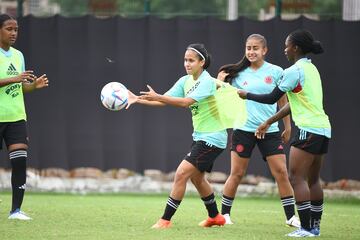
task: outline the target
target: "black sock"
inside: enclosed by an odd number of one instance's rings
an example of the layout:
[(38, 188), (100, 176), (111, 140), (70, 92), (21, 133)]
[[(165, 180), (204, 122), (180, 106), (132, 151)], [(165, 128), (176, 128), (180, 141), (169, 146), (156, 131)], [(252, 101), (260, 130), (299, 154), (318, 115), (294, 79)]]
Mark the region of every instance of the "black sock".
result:
[(296, 215), (295, 214), (295, 201), (293, 196), (289, 196), (281, 198), (282, 205), (284, 209), (285, 214), (288, 221), (292, 216)]
[(203, 201), (206, 207), (208, 212), (208, 216), (211, 218), (213, 218), (218, 215), (219, 212), (218, 211), (215, 198), (214, 193), (213, 193), (208, 196), (200, 199), (204, 200)]
[(230, 213), (232, 206), (234, 198), (229, 197), (225, 195), (223, 195), (222, 198), (222, 215), (227, 214), (231, 215), (230, 214)]
[(176, 200), (169, 196), (164, 213), (162, 217), (162, 219), (170, 221), (172, 217), (175, 213), (181, 202), (181, 200)]
[(315, 201), (311, 201), (311, 226), (312, 228), (316, 228), (320, 229), (320, 224), (323, 211), (323, 199)]
[(296, 203), (299, 217), (300, 218), (301, 226), (304, 229), (308, 231), (311, 229), (310, 224), (310, 218), (311, 220), (310, 213), (311, 215), (310, 211), (311, 207), (310, 205), (310, 201), (301, 201), (303, 202), (298, 202)]
[(25, 189), (26, 187), (26, 165), (27, 151), (23, 149), (19, 149), (13, 151), (9, 153), (9, 157), (11, 162), (12, 168), (11, 182), (12, 188), (12, 205), (11, 212), (15, 211), (16, 209), (20, 209), (23, 201)]

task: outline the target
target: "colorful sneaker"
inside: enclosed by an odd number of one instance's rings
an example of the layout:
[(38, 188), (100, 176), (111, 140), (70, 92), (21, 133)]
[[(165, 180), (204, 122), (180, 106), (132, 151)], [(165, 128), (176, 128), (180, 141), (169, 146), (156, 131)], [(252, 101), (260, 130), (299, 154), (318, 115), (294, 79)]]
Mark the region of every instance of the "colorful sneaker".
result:
[(171, 221), (162, 219), (160, 219), (150, 228), (155, 229), (163, 229), (170, 228), (172, 225)]
[(225, 224), (228, 225), (232, 225), (233, 223), (231, 220), (230, 215), (228, 214), (224, 214), (223, 216), (225, 219)]
[(300, 225), (300, 221), (297, 216), (293, 215), (295, 216), (293, 216), (288, 220), (286, 220), (286, 225), (290, 227), (293, 227), (300, 228), (301, 224)]
[(302, 228), (300, 228), (296, 230), (286, 235), (286, 236), (291, 237), (315, 237), (315, 235), (309, 231), (306, 230)]
[(19, 210), (21, 209), (16, 209), (14, 212), (10, 213), (9, 217), (7, 218), (10, 219), (25, 220), (31, 220), (33, 219), (29, 217), (23, 212)]
[(213, 218), (208, 217), (207, 219), (199, 223), (199, 226), (204, 227), (221, 226), (223, 226), (224, 225), (226, 221), (223, 215), (219, 214), (217, 215)]
[(320, 229), (316, 227), (314, 228), (312, 228), (310, 232), (316, 236), (320, 236)]

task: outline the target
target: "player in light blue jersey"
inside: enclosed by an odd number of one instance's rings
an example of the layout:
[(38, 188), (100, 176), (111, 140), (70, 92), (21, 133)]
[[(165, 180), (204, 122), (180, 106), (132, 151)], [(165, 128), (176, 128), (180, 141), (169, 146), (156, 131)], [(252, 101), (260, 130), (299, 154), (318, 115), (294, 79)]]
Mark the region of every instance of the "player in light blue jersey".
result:
[(257, 94), (238, 89), (238, 93), (240, 97), (263, 103), (270, 104), (276, 101), (286, 93), (289, 99), (289, 103), (259, 126), (256, 132), (257, 137), (261, 138), (271, 124), (287, 115), (291, 114), (295, 124), (299, 128), (291, 144), (289, 159), (290, 180), (294, 189), (297, 208), (301, 223), (301, 228), (289, 234), (288, 237), (311, 237), (320, 235), (320, 224), (323, 211), (324, 196), (320, 181), (320, 172), (324, 157), (328, 150), (328, 146), (331, 135), (331, 125), (328, 117), (323, 108), (323, 99), (321, 77), (316, 67), (307, 56), (308, 53), (320, 54), (324, 52), (322, 45), (319, 41), (315, 40), (313, 36), (309, 31), (302, 29), (298, 29), (287, 36), (285, 43), (285, 54), (288, 59), (293, 65), (285, 70), (282, 81), (279, 86), (275, 87), (271, 93), (265, 94)]
[(137, 96), (129, 91), (129, 102), (127, 108), (134, 103), (156, 106), (172, 105), (173, 106), (190, 108), (192, 115), (194, 128), (193, 137), (193, 142), (190, 152), (186, 155), (177, 168), (172, 189), (165, 208), (163, 215), (151, 228), (162, 229), (171, 227), (171, 219), (179, 206), (184, 196), (187, 182), (190, 179), (197, 189), (205, 205), (208, 212), (208, 218), (199, 224), (201, 227), (210, 227), (214, 225), (225, 225), (225, 218), (218, 212), (213, 189), (205, 177), (205, 172), (210, 172), (215, 160), (226, 147), (227, 143), (227, 134), (226, 130), (202, 132), (197, 130), (194, 126), (203, 125), (207, 125), (209, 121), (215, 122), (206, 116), (210, 109), (208, 103), (213, 97), (216, 91), (216, 79), (212, 78), (206, 70), (210, 63), (210, 57), (205, 48), (202, 44), (190, 44), (186, 50), (184, 60), (184, 66), (188, 75), (182, 77), (163, 95), (157, 93), (148, 85), (150, 91), (146, 92), (141, 92), (142, 96)]
[[(224, 186), (222, 202), (222, 212), (228, 224), (232, 224), (230, 217), (231, 208), (236, 194), (237, 188), (246, 172), (253, 149), (256, 144), (261, 152), (264, 160), (266, 161), (278, 185), (279, 192), (286, 217), (286, 224), (290, 226), (299, 227), (299, 221), (295, 215), (295, 202), (292, 188), (289, 181), (286, 165), (286, 158), (283, 148), (283, 141), (285, 144), (289, 140), (291, 131), (290, 118), (285, 118), (284, 121), (285, 130), (280, 134), (277, 122), (271, 125), (266, 134), (265, 139), (256, 139), (255, 132), (257, 127), (271, 116), (277, 112), (277, 104), (266, 105), (251, 101), (246, 101), (248, 119), (245, 125), (238, 129), (233, 129), (231, 152), (231, 172)], [(267, 52), (267, 45), (266, 40), (262, 35), (256, 34), (251, 34), (246, 41), (245, 55), (239, 63), (226, 65), (220, 68), (218, 79), (229, 82), (235, 87), (249, 91), (259, 93), (268, 93), (272, 91), (274, 87), (278, 85), (283, 72), (282, 68), (267, 62), (264, 59)], [(278, 101), (279, 108), (283, 106), (287, 103), (286, 95)]]

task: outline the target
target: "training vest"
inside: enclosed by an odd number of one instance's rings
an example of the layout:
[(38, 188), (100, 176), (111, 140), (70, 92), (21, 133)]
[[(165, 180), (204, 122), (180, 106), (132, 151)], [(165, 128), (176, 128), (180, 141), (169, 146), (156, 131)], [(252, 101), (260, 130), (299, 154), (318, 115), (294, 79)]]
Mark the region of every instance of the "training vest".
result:
[(301, 127), (324, 128), (331, 128), (328, 116), (325, 113), (323, 107), (323, 97), (322, 86), (321, 82), (320, 75), (316, 67), (310, 62), (300, 61), (295, 64), (304, 71), (304, 84), (301, 91), (296, 93), (293, 91), (286, 92), (288, 97), (291, 110), (292, 117), (294, 121), (296, 126)]
[[(24, 101), (22, 86), (22, 83), (15, 83), (0, 87), (0, 122), (13, 122), (21, 120), (26, 120), (26, 115)], [(21, 73), (23, 69), (23, 57), (21, 52), (11, 47), (10, 46), (11, 56), (9, 57), (5, 56), (1, 51), (0, 54), (0, 80), (7, 78), (15, 77)]]
[[(208, 90), (213, 92), (215, 94), (192, 104), (190, 107), (192, 115), (192, 120), (194, 131), (201, 132), (215, 132), (224, 130), (230, 128), (239, 127), (243, 126), (247, 119), (247, 117), (245, 101), (240, 98), (237, 93), (237, 89), (216, 79), (212, 78), (213, 84), (213, 88)], [(184, 84), (184, 97), (193, 89), (196, 88), (200, 80), (194, 81), (191, 75)], [(204, 82), (207, 79), (203, 79)]]

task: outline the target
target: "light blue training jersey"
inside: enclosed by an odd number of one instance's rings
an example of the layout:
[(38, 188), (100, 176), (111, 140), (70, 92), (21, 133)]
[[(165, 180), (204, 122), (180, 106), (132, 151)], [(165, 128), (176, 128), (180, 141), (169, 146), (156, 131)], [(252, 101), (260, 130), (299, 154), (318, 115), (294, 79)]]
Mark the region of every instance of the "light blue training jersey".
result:
[[(292, 91), (296, 88), (300, 88), (304, 86), (305, 79), (304, 70), (295, 63), (290, 67), (284, 70), (283, 76), (278, 87), (281, 91), (286, 92)], [(331, 138), (331, 128), (315, 128), (303, 127), (299, 127), (299, 129), (309, 132), (324, 136), (330, 138)], [(297, 63), (303, 61), (307, 61), (311, 62), (311, 60), (305, 57), (298, 60)]]
[[(279, 84), (283, 71), (284, 70), (280, 67), (272, 64), (265, 61), (263, 65), (258, 69), (254, 70), (249, 67), (239, 73), (237, 77), (233, 80), (232, 85), (237, 88), (245, 90), (245, 91), (257, 94), (267, 94), (272, 92), (275, 87)], [(263, 123), (277, 112), (277, 103), (271, 104), (264, 104), (249, 100), (246, 100), (246, 105), (247, 109), (248, 119), (244, 126), (239, 129), (241, 130), (251, 132), (255, 132), (259, 125)], [(267, 131), (268, 133), (275, 132), (279, 132), (278, 123), (277, 121), (271, 125)]]
[[(206, 70), (204, 70), (196, 81), (198, 81), (189, 91), (185, 93), (185, 83), (191, 76), (187, 75), (182, 77), (174, 84), (172, 88), (168, 90), (165, 94), (166, 95), (174, 97), (191, 98), (197, 102), (215, 94), (216, 90), (216, 84), (214, 80)], [(194, 141), (204, 141), (209, 144), (213, 145), (219, 148), (225, 149), (227, 145), (227, 130), (215, 132), (198, 132), (194, 131), (192, 135)]]

